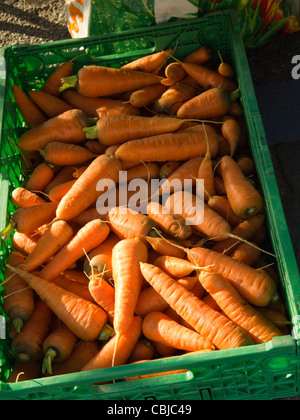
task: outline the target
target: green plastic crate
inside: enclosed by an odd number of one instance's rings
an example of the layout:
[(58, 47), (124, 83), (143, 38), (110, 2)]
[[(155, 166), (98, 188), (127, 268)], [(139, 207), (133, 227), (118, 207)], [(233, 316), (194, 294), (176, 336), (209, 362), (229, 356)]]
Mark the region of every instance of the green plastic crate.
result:
[[(4, 325), (0, 321), (0, 400), (13, 399), (47, 400), (52, 399), (143, 400), (262, 400), (296, 396), (299, 392), (299, 378), (300, 298), (300, 278), (277, 186), (273, 168), (255, 95), (244, 47), (240, 34), (235, 13), (230, 10), (207, 15), (202, 18), (192, 19), (121, 33), (75, 40), (66, 40), (38, 45), (20, 45), (2, 49), (0, 56), (0, 113), (1, 135), (0, 230), (5, 227), (13, 208), (8, 199), (9, 194), (22, 180), (19, 164), (19, 155), (13, 145), (26, 128), (20, 115), (15, 106), (12, 95), (12, 84), (16, 83), (26, 91), (40, 86), (57, 65), (76, 56), (80, 56), (75, 62), (75, 73), (81, 66), (91, 63), (117, 67), (138, 57), (172, 47), (178, 42), (176, 55), (179, 59), (204, 44), (213, 50), (216, 61), (218, 49), (226, 60), (232, 63), (237, 71), (237, 80), (241, 90), (241, 99), (246, 118), (249, 142), (256, 165), (259, 179), (265, 200), (270, 249), (277, 255), (277, 265), (286, 306), (292, 325), (292, 335), (277, 338), (266, 344), (202, 354), (161, 359), (139, 364), (65, 375), (6, 385), (5, 380), (11, 368), (10, 339), (4, 337)], [(172, 370), (187, 369), (185, 373), (125, 382), (125, 377)], [(1, 274), (4, 268), (10, 243), (1, 243), (0, 256)], [(118, 53), (120, 46), (127, 47), (124, 52)], [(112, 381), (105, 385), (95, 385), (104, 381)], [(132, 45), (139, 46), (133, 50)]]

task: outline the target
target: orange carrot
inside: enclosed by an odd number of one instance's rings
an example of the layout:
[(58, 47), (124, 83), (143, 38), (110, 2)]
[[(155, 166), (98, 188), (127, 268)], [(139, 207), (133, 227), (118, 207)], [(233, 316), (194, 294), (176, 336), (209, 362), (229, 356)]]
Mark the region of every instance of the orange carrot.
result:
[(43, 191), (46, 186), (50, 183), (54, 176), (54, 172), (52, 167), (46, 163), (44, 162), (43, 162), (36, 167), (30, 176), (29, 180), (26, 184), (26, 189), (30, 191)]
[(64, 143), (53, 141), (46, 145), (42, 152), (43, 158), (48, 162), (55, 165), (61, 166), (72, 165), (76, 165), (88, 161), (98, 156), (87, 149), (81, 146), (69, 143)]
[(171, 52), (172, 54), (172, 49), (169, 49), (165, 51), (159, 51), (155, 53), (141, 57), (129, 62), (121, 67), (121, 69), (140, 71), (147, 72), (153, 72), (157, 67), (161, 66), (167, 61), (170, 56)]
[(44, 82), (41, 88), (42, 91), (51, 94), (55, 96), (59, 96), (59, 89), (61, 85), (61, 79), (65, 77), (71, 76), (73, 72), (73, 62), (74, 61), (70, 60), (68, 61), (63, 63), (58, 66), (47, 78)]
[(174, 278), (179, 278), (188, 276), (192, 274), (195, 269), (195, 265), (190, 262), (190, 261), (180, 258), (168, 256), (160, 256), (154, 261), (153, 265), (158, 267), (165, 272), (170, 276)]
[(42, 111), (48, 118), (54, 117), (73, 108), (68, 104), (58, 97), (48, 93), (41, 90), (34, 90), (29, 92), (30, 97), (33, 101)]
[(87, 341), (93, 341), (97, 339), (101, 330), (107, 321), (107, 316), (105, 313), (99, 306), (79, 297), (73, 293), (65, 290), (51, 282), (27, 272), (8, 266), (13, 271), (20, 275), (27, 283), (47, 304), (46, 306), (50, 308), (66, 325), (69, 329), (81, 339)]
[(173, 347), (182, 350), (194, 351), (204, 349), (209, 349), (213, 350), (214, 346), (205, 338), (196, 332), (189, 329), (181, 325), (162, 312), (157, 311), (148, 313), (143, 320), (142, 330), (145, 337), (153, 341), (159, 342), (165, 345)]
[[(4, 275), (4, 277), (7, 282), (3, 284), (3, 293), (4, 299), (3, 310), (12, 323), (17, 333), (20, 332), (24, 324), (30, 317), (34, 309), (34, 295), (32, 290), (28, 288), (26, 282), (16, 274), (9, 278), (12, 274), (10, 270), (6, 268)], [(11, 252), (8, 258), (7, 262), (15, 267), (17, 267), (24, 262), (24, 256), (17, 252)]]
[(67, 181), (60, 184), (56, 185), (50, 189), (48, 193), (48, 197), (51, 201), (55, 202), (59, 202), (66, 194), (72, 187), (75, 184), (76, 180), (77, 179), (73, 179), (68, 181)]
[(233, 210), (239, 217), (244, 218), (250, 217), (262, 212), (263, 212), (264, 204), (262, 197), (258, 190), (252, 185), (244, 175), (234, 160), (228, 156), (224, 156), (221, 160), (221, 168), (224, 184), (230, 204)]
[(71, 88), (76, 85), (78, 91), (81, 95), (91, 97), (103, 97), (138, 89), (148, 85), (152, 85), (161, 81), (161, 77), (149, 73), (133, 70), (118, 69), (96, 65), (89, 65), (81, 68), (78, 72), (77, 76), (72, 76), (69, 78), (63, 79), (63, 84), (61, 88), (61, 92), (66, 87)]
[(239, 143), (241, 134), (240, 124), (239, 123), (235, 118), (226, 116), (228, 117), (223, 117), (223, 123), (221, 128), (223, 136), (227, 141), (230, 147), (230, 156), (232, 157), (234, 154)]
[(222, 276), (212, 270), (205, 270), (200, 274), (199, 279), (204, 288), (210, 293), (224, 313), (234, 322), (246, 331), (248, 332), (255, 344), (265, 343), (276, 337), (283, 335), (278, 328), (264, 317), (243, 299), (236, 289)]
[(180, 240), (183, 239), (187, 239), (192, 235), (192, 230), (190, 226), (186, 225), (185, 220), (181, 217), (177, 215), (171, 213), (163, 206), (158, 202), (149, 202), (147, 206), (147, 212), (148, 216), (152, 218), (158, 225), (161, 230), (167, 234), (171, 236)]
[(88, 127), (83, 130), (87, 133), (87, 138), (98, 138), (101, 143), (107, 146), (124, 143), (131, 140), (153, 136), (159, 134), (172, 132), (177, 130), (184, 122), (175, 118), (166, 117), (164, 118), (158, 118), (127, 115), (106, 115), (99, 119), (96, 126), (92, 127)]
[(26, 234), (20, 233), (16, 231), (15, 231), (12, 237), (12, 246), (15, 251), (19, 251), (20, 252), (25, 256), (29, 255), (32, 252), (40, 238), (40, 234), (35, 234), (33, 235), (32, 233)]
[(22, 328), (21, 332), (16, 336), (12, 342), (12, 352), (17, 361), (32, 362), (38, 360), (42, 355), (42, 347), (44, 340), (48, 335), (53, 314), (51, 310), (43, 300), (37, 299), (33, 312)]
[(226, 197), (219, 195), (213, 195), (208, 198), (207, 205), (210, 207), (219, 214), (226, 220), (227, 220), (231, 227), (231, 228), (235, 228), (240, 222), (241, 224), (241, 219), (234, 213)]
[(234, 71), (232, 66), (228, 63), (224, 62), (222, 57), (219, 51), (218, 52), (221, 62), (218, 67), (218, 73), (223, 76), (230, 79), (233, 79), (234, 75)]
[(52, 280), (53, 283), (58, 286), (67, 291), (71, 292), (87, 301), (94, 303), (96, 303), (89, 290), (88, 285), (89, 284), (85, 284), (75, 281), (68, 277), (66, 273), (69, 270), (65, 270), (67, 271), (63, 273)]
[(137, 108), (140, 108), (149, 107), (165, 93), (167, 89), (167, 87), (160, 83), (152, 85), (133, 91), (135, 92), (132, 92), (129, 98), (129, 103), (133, 106)]
[(19, 139), (18, 146), (19, 147), (25, 150), (40, 150), (44, 148), (46, 144), (52, 141), (58, 141), (66, 143), (82, 143), (85, 139), (85, 135), (82, 128), (91, 124), (84, 112), (78, 109), (72, 109), (50, 119), (36, 127), (32, 128), (24, 133)]
[(254, 247), (249, 244), (245, 243), (242, 243), (238, 245), (238, 246), (230, 256), (234, 259), (250, 266), (254, 266), (252, 265), (260, 258), (261, 252), (260, 250), (255, 247)]
[(98, 369), (114, 366), (119, 366), (125, 364), (134, 348), (141, 334), (142, 322), (142, 318), (138, 316), (135, 316), (132, 321), (131, 326), (127, 329), (126, 333), (119, 337), (116, 335), (109, 340), (95, 356), (81, 368), (81, 371), (85, 371), (89, 370)]
[(183, 287), (157, 267), (146, 263), (140, 263), (142, 273), (151, 286), (162, 296), (171, 307), (201, 335), (206, 338), (218, 349), (225, 349), (251, 345), (252, 341), (248, 334), (231, 321), (219, 313), (213, 310), (190, 292)]
[(109, 234), (110, 230), (107, 224), (98, 219), (90, 222), (81, 228), (65, 246), (60, 249), (46, 266), (41, 270), (40, 275), (43, 278), (50, 281), (69, 267), (72, 263), (76, 261), (87, 252), (94, 248), (105, 240)]
[(22, 265), (22, 269), (25, 271), (31, 271), (44, 263), (50, 258), (54, 256), (72, 237), (74, 233), (72, 229), (67, 222), (58, 220), (51, 224), (47, 229), (45, 233), (41, 236), (34, 249)]
[(84, 147), (94, 153), (98, 155), (104, 154), (106, 147), (100, 143), (97, 139), (94, 140), (89, 140), (84, 143)]
[(44, 192), (44, 193), (48, 194), (51, 189), (55, 186), (63, 183), (67, 181), (69, 181), (73, 179), (74, 168), (72, 167), (66, 166), (62, 168), (58, 171), (58, 172), (54, 177), (50, 183), (45, 187)]
[(63, 92), (61, 96), (63, 100), (73, 107), (77, 109), (81, 109), (88, 117), (93, 118), (98, 118), (99, 115), (97, 110), (104, 107), (108, 110), (112, 110), (116, 113), (131, 115), (139, 115), (140, 111), (132, 105), (121, 100), (106, 98), (96, 97), (98, 98), (93, 98), (81, 95), (74, 89), (70, 89)]
[(17, 207), (26, 207), (40, 204), (45, 203), (45, 200), (40, 197), (36, 194), (22, 187), (17, 187), (12, 191), (11, 198), (11, 203)]
[(17, 85), (13, 85), (12, 88), (14, 99), (17, 107), (23, 118), (26, 125), (30, 128), (36, 127), (37, 126), (44, 122), (48, 119), (46, 115), (34, 104), (23, 90)]
[(181, 162), (175, 161), (168, 161), (161, 166), (160, 171), (160, 179), (164, 179), (169, 177), (181, 164)]
[(114, 287), (109, 284), (104, 278), (99, 275), (95, 275), (91, 274), (89, 284), (89, 290), (92, 296), (95, 301), (100, 307), (104, 309), (107, 314), (110, 325), (113, 325), (114, 318), (115, 312), (115, 292)]
[(146, 236), (145, 238), (147, 242), (151, 245), (152, 249), (156, 251), (159, 255), (165, 255), (180, 258), (184, 258), (185, 254), (185, 251), (178, 246), (179, 245), (176, 241), (169, 237), (164, 237)]
[(178, 82), (179, 82), (185, 78), (186, 74), (185, 70), (183, 68), (180, 63), (176, 62), (172, 62), (166, 67), (165, 72), (165, 77), (166, 78), (162, 79), (161, 83), (166, 86), (171, 86)]
[(212, 159), (211, 158), (210, 150), (208, 142), (207, 143), (207, 150), (205, 155), (199, 166), (197, 177), (197, 179), (202, 180), (203, 180), (203, 186), (199, 187), (201, 191), (203, 187), (204, 193), (204, 200), (207, 202), (210, 196), (216, 195), (215, 194), (214, 175)]
[(82, 212), (77, 216), (72, 219), (72, 221), (80, 226), (84, 226), (87, 223), (93, 220), (98, 219), (104, 220), (104, 218), (99, 213), (96, 207), (90, 207)]
[(209, 48), (205, 46), (200, 46), (202, 47), (198, 48), (187, 55), (183, 60), (184, 62), (198, 64), (203, 64), (207, 62), (211, 59), (212, 55), (210, 50)]
[(203, 127), (199, 125), (196, 130), (190, 131), (188, 129), (173, 133), (167, 133), (135, 140), (131, 140), (121, 145), (116, 151), (115, 156), (121, 159), (152, 161), (160, 162), (170, 160), (186, 160), (200, 155), (204, 156), (207, 150), (205, 133), (206, 132), (212, 157), (215, 157), (218, 149), (218, 137), (216, 132), (213, 127), (208, 126)]
[(101, 194), (101, 180), (103, 179), (104, 187), (106, 187), (105, 180), (109, 179), (116, 184), (118, 182), (119, 172), (121, 169), (121, 163), (114, 157), (103, 154), (94, 159), (92, 162), (80, 177), (76, 181), (72, 187), (59, 203), (56, 214), (59, 219), (68, 220), (72, 219), (78, 215), (96, 201)]
[(140, 292), (143, 278), (140, 271), (139, 262), (146, 262), (148, 257), (147, 247), (143, 242), (135, 239), (122, 239), (114, 246), (112, 254), (112, 264), (115, 292), (115, 302), (114, 327), (116, 334), (119, 337), (127, 331), (132, 321), (138, 296)]
[(47, 373), (52, 374), (52, 363), (60, 362), (66, 360), (71, 354), (78, 339), (76, 335), (66, 327), (65, 323), (60, 323), (59, 327), (50, 333), (46, 338), (43, 343), (43, 349), (44, 357), (42, 365), (42, 373), (49, 372)]
[(230, 281), (241, 295), (245, 299), (251, 304), (258, 306), (267, 306), (272, 300), (276, 299), (276, 285), (272, 278), (266, 274), (254, 268), (248, 266), (228, 256), (214, 252), (208, 249), (198, 247), (191, 249), (188, 253), (188, 257), (191, 262), (202, 267), (212, 266), (213, 269)]
[(159, 167), (157, 163), (153, 162), (148, 162), (150, 163), (142, 163), (127, 170), (127, 175), (126, 173), (128, 183), (132, 180), (139, 179), (143, 179), (147, 181), (148, 183), (152, 179), (158, 179), (159, 175)]

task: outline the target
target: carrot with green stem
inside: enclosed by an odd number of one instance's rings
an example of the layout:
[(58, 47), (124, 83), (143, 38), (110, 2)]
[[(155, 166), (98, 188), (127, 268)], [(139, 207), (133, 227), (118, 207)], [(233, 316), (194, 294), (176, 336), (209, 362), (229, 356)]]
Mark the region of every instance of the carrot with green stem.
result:
[(162, 312), (154, 311), (147, 314), (143, 320), (142, 329), (144, 335), (149, 339), (180, 350), (195, 351), (205, 349), (213, 350), (214, 346), (205, 338), (195, 331), (193, 331), (188, 328), (181, 325)]
[(15, 103), (23, 118), (25, 123), (30, 129), (39, 125), (44, 122), (48, 120), (47, 116), (36, 106), (22, 89), (16, 85), (12, 86), (13, 95)]
[(231, 321), (221, 314), (215, 311), (190, 292), (180, 285), (173, 279), (157, 267), (146, 263), (140, 263), (142, 274), (149, 283), (166, 301), (175, 311), (199, 333), (214, 345), (218, 349), (223, 349), (234, 348), (253, 344), (253, 342), (247, 333)]
[(144, 360), (149, 360), (153, 359), (155, 351), (154, 347), (151, 341), (144, 337), (143, 338), (139, 338), (127, 362), (128, 363), (137, 362), (135, 361)]
[(211, 270), (203, 270), (198, 278), (203, 286), (214, 299), (224, 313), (234, 322), (246, 331), (251, 337), (255, 344), (267, 343), (275, 337), (278, 337), (283, 335), (279, 329), (260, 313), (253, 308), (248, 302), (244, 300), (235, 288), (230, 284), (231, 283), (218, 273)]
[(82, 146), (70, 143), (63, 143), (58, 141), (54, 141), (47, 144), (41, 153), (46, 162), (59, 166), (76, 165), (89, 161), (99, 156)]
[[(17, 333), (19, 334), (25, 322), (30, 318), (35, 306), (34, 296), (33, 291), (29, 288), (24, 280), (16, 274), (14, 274), (7, 268), (4, 273), (5, 282), (2, 282), (3, 288), (3, 298), (4, 296), (3, 311), (11, 321)], [(8, 258), (7, 262), (15, 267), (17, 267), (24, 262), (25, 259), (23, 255), (18, 252), (11, 252)]]
[(81, 339), (87, 341), (92, 341), (96, 340), (103, 327), (107, 321), (107, 314), (97, 305), (77, 296), (73, 293), (65, 290), (51, 282), (35, 275), (7, 265), (12, 271), (20, 275), (35, 292), (39, 295), (40, 299), (47, 303), (47, 307), (51, 309), (71, 331)]
[(58, 220), (53, 223), (48, 227), (46, 231), (39, 239), (34, 249), (27, 257), (22, 265), (22, 269), (25, 271), (31, 271), (35, 269), (44, 263), (50, 258), (54, 256), (66, 243), (70, 241), (74, 234), (74, 232), (70, 225), (67, 222)]
[(79, 230), (64, 247), (63, 246), (60, 250), (40, 272), (41, 277), (47, 280), (51, 280), (60, 274), (81, 257), (104, 241), (110, 232), (110, 230), (107, 224), (99, 219), (97, 219), (88, 223)]

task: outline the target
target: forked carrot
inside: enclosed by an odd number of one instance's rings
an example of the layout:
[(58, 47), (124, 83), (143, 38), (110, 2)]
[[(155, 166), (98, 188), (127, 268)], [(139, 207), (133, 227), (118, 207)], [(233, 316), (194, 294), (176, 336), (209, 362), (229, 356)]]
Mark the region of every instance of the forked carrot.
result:
[(171, 307), (201, 335), (208, 339), (217, 349), (223, 349), (234, 348), (254, 344), (248, 334), (227, 318), (219, 313), (213, 310), (194, 295), (183, 287), (156, 266), (144, 263), (140, 263), (142, 274), (149, 283), (166, 301)]
[(39, 125), (44, 122), (48, 120), (47, 116), (34, 104), (23, 90), (17, 85), (13, 85), (12, 88), (14, 98), (16, 105), (24, 120), (24, 121), (29, 128), (32, 128)]
[(201, 271), (199, 279), (204, 288), (210, 293), (219, 306), (230, 319), (246, 331), (248, 332), (255, 344), (265, 343), (276, 337), (283, 335), (278, 328), (257, 311), (246, 301), (241, 297), (236, 288), (231, 285), (230, 282), (218, 273), (210, 269)]
[[(33, 274), (15, 268), (8, 265), (8, 268), (20, 275), (27, 283), (39, 296), (43, 300), (48, 303), (46, 306), (52, 310), (66, 325), (67, 327), (81, 339), (87, 341), (93, 341), (97, 339), (101, 330), (107, 321), (107, 315), (99, 306), (79, 297), (73, 293), (65, 290), (55, 284)], [(40, 318), (38, 323), (41, 323)]]

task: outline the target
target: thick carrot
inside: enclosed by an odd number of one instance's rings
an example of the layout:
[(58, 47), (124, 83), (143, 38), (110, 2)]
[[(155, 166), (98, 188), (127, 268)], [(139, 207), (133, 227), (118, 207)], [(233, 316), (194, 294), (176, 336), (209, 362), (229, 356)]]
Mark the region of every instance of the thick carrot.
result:
[(52, 374), (52, 364), (66, 360), (71, 354), (78, 339), (76, 335), (66, 327), (65, 323), (60, 323), (59, 327), (50, 333), (46, 338), (43, 343), (43, 349), (44, 357), (42, 365), (42, 373), (49, 372), (47, 373)]
[(115, 291), (115, 303), (114, 324), (114, 328), (117, 335), (119, 337), (127, 331), (132, 321), (137, 301), (141, 288), (143, 278), (140, 269), (139, 262), (147, 262), (148, 256), (147, 248), (143, 241), (133, 239), (122, 239), (114, 246), (112, 254), (112, 266)]
[(73, 222), (80, 226), (84, 226), (84, 225), (92, 220), (99, 219), (105, 220), (104, 219), (101, 214), (100, 215), (96, 207), (91, 207), (85, 210), (77, 216), (72, 219), (72, 223)]
[(160, 83), (152, 85), (148, 86), (147, 86), (132, 92), (129, 98), (129, 103), (136, 108), (141, 108), (148, 107), (152, 106), (155, 102), (157, 100), (166, 92), (167, 88), (167, 87)]
[[(6, 281), (3, 285), (3, 298), (4, 296), (3, 311), (11, 321), (17, 333), (20, 332), (24, 324), (30, 317), (34, 309), (35, 304), (33, 291), (29, 288), (27, 286), (26, 282), (16, 274), (14, 276), (9, 269), (6, 269), (4, 273), (4, 277)], [(11, 252), (8, 258), (7, 262), (15, 267), (17, 267), (24, 262), (24, 256), (18, 252)]]
[(172, 62), (166, 67), (165, 72), (165, 76), (162, 80), (161, 83), (166, 86), (171, 86), (178, 82), (182, 80), (186, 77), (186, 73), (180, 63), (176, 62)]
[(139, 338), (137, 342), (127, 362), (127, 363), (131, 363), (136, 362), (142, 360), (149, 360), (153, 359), (155, 351), (154, 347), (151, 341), (145, 338)]
[(119, 177), (119, 172), (122, 168), (121, 163), (114, 157), (103, 154), (94, 159), (81, 176), (77, 179), (75, 183), (65, 196), (62, 199), (58, 205), (56, 215), (59, 219), (68, 220), (72, 219), (78, 215), (96, 201), (97, 199), (104, 191), (101, 192), (101, 187), (103, 182), (103, 188), (107, 186), (106, 182), (109, 178), (115, 185), (118, 181)]
[(183, 123), (183, 121), (178, 119), (169, 117), (161, 118), (127, 115), (123, 115), (108, 115), (104, 116), (98, 120), (96, 126), (84, 128), (87, 138), (98, 138), (101, 143), (107, 146), (124, 143), (131, 140), (153, 136), (159, 134), (172, 132), (177, 130)]
[(19, 251), (20, 252), (25, 256), (29, 255), (32, 252), (40, 238), (40, 234), (35, 234), (33, 235), (32, 233), (26, 234), (20, 233), (16, 231), (15, 231), (12, 237), (12, 246), (15, 251)]
[(59, 202), (66, 194), (72, 187), (75, 184), (76, 180), (77, 179), (73, 179), (68, 181), (67, 181), (60, 184), (56, 185), (50, 189), (48, 193), (48, 197), (51, 201), (55, 202)]
[(99, 351), (99, 347), (98, 340), (94, 341), (86, 341), (80, 340), (78, 344), (76, 344), (71, 354), (68, 359), (62, 362), (55, 363), (52, 368), (52, 375), (58, 375), (79, 372), (83, 365), (84, 365), (96, 355)]
[(214, 252), (208, 249), (197, 247), (199, 248), (192, 248), (188, 253), (188, 257), (191, 262), (200, 266), (201, 267), (206, 267), (210, 266), (224, 277), (229, 280), (241, 295), (245, 299), (251, 304), (258, 306), (267, 306), (272, 300), (276, 299), (276, 284), (270, 276), (254, 268), (248, 266), (228, 256)]
[(95, 275), (91, 274), (89, 283), (88, 287), (91, 294), (96, 303), (102, 308), (104, 309), (107, 314), (110, 325), (113, 325), (114, 316), (115, 312), (115, 291), (114, 287), (109, 284), (103, 277), (99, 275)]
[(26, 362), (32, 362), (41, 358), (42, 354), (42, 345), (49, 332), (51, 322), (53, 314), (51, 310), (43, 300), (37, 299), (35, 303), (35, 307), (29, 319), (27, 320), (19, 334), (12, 340), (12, 353), (16, 360)]
[(74, 108), (68, 104), (58, 97), (48, 93), (41, 90), (34, 90), (29, 92), (30, 97), (33, 101), (49, 119), (69, 110)]
[(253, 344), (249, 335), (226, 317), (215, 311), (190, 292), (180, 285), (173, 279), (157, 267), (144, 263), (140, 263), (142, 273), (151, 286), (160, 294), (173, 309), (201, 335), (206, 338), (218, 349), (223, 349), (234, 348)]
[(221, 160), (221, 166), (222, 176), (230, 205), (235, 213), (242, 218), (247, 218), (263, 212), (264, 206), (263, 198), (259, 192), (249, 181), (242, 172), (236, 162), (229, 156), (223, 156)]
[(233, 211), (231, 207), (227, 198), (227, 197), (215, 194), (215, 195), (208, 197), (207, 205), (210, 207), (219, 214), (226, 220), (227, 220), (233, 230), (238, 224), (242, 223), (241, 222), (241, 218), (238, 217)]
[(42, 91), (57, 96), (60, 94), (59, 89), (61, 85), (61, 79), (65, 77), (71, 76), (73, 72), (73, 62), (74, 61), (70, 60), (68, 61), (63, 63), (56, 68), (47, 78), (44, 82), (41, 88)]
[(147, 314), (143, 320), (142, 331), (146, 338), (153, 341), (159, 342), (165, 345), (181, 350), (195, 351), (205, 349), (209, 349), (213, 350), (214, 346), (205, 338), (196, 332), (189, 329), (181, 325), (162, 312), (154, 311)]
[(54, 171), (52, 167), (45, 162), (42, 162), (35, 168), (26, 184), (26, 189), (30, 191), (34, 191), (39, 192), (43, 191), (48, 184), (50, 183), (54, 176)]
[(14, 99), (17, 107), (23, 118), (26, 125), (30, 128), (37, 126), (44, 122), (48, 120), (47, 116), (34, 104), (23, 90), (17, 85), (13, 85), (12, 88)]
[(150, 244), (152, 249), (156, 251), (159, 255), (164, 255), (171, 256), (179, 258), (184, 258), (185, 254), (185, 252), (174, 239), (165, 235), (164, 236), (166, 237), (145, 236), (146, 241)]
[(107, 321), (107, 315), (99, 306), (79, 297), (73, 293), (65, 290), (51, 282), (27, 272), (8, 266), (13, 271), (20, 275), (27, 283), (39, 296), (43, 300), (47, 303), (47, 307), (51, 309), (66, 325), (69, 329), (81, 339), (88, 341), (93, 341), (97, 339), (101, 330)]
[(121, 145), (116, 151), (115, 156), (122, 159), (149, 161), (163, 162), (169, 160), (186, 160), (200, 155), (204, 156), (207, 150), (205, 133), (206, 132), (212, 157), (216, 156), (218, 148), (218, 136), (213, 127), (205, 126), (205, 132), (203, 127), (200, 124), (195, 130), (191, 131), (188, 129), (173, 133), (167, 133), (135, 140), (131, 140)]
[(66, 87), (71, 88), (76, 85), (77, 90), (81, 95), (89, 97), (103, 97), (138, 89), (148, 85), (152, 85), (161, 81), (161, 77), (153, 74), (134, 70), (127, 70), (94, 65), (90, 65), (81, 68), (78, 72), (77, 76), (72, 76), (69, 78), (63, 80), (61, 91)]
[(169, 58), (171, 53), (172, 53), (172, 49), (169, 49), (165, 51), (159, 51), (155, 53), (141, 57), (127, 63), (121, 67), (121, 69), (132, 70), (147, 72), (152, 72), (158, 67), (163, 65)]
[(121, 239), (133, 239), (131, 238), (141, 239), (145, 241), (144, 237), (148, 236), (153, 228), (157, 228), (156, 222), (148, 216), (128, 208), (117, 207), (113, 207), (108, 213), (106, 218), (109, 224), (111, 230)]
[(210, 293), (221, 309), (230, 319), (246, 331), (248, 332), (255, 344), (265, 343), (276, 337), (283, 335), (278, 328), (252, 307), (248, 302), (244, 300), (235, 288), (222, 276), (212, 270), (205, 270), (200, 273), (199, 279), (204, 288)]
[(232, 157), (234, 154), (238, 146), (240, 140), (241, 134), (241, 130), (240, 125), (237, 119), (230, 117), (227, 116), (223, 118), (223, 123), (221, 128), (222, 134), (227, 141), (230, 147), (230, 156)]
[(93, 118), (98, 118), (99, 114), (97, 110), (104, 107), (108, 110), (114, 110), (115, 113), (133, 115), (139, 115), (140, 111), (129, 103), (127, 103), (121, 100), (108, 98), (100, 98), (102, 97), (93, 98), (81, 95), (74, 89), (68, 89), (62, 93), (62, 99), (66, 102), (73, 107), (77, 109), (81, 109), (88, 117)]
[(14, 229), (21, 233), (30, 233), (37, 229), (46, 223), (51, 221), (55, 215), (57, 203), (48, 202), (50, 203), (39, 204), (35, 206), (27, 207), (22, 207), (16, 210), (12, 215), (10, 224), (12, 229)]
[(104, 241), (107, 237), (110, 231), (110, 230), (107, 224), (99, 219), (97, 219), (88, 223), (80, 229), (66, 245), (60, 249), (46, 266), (41, 270), (40, 275), (43, 278), (50, 281), (69, 267), (73, 263), (77, 261), (81, 257)]
[(126, 333), (119, 337), (116, 335), (109, 340), (95, 356), (81, 368), (81, 371), (85, 371), (89, 370), (105, 368), (115, 366), (119, 366), (125, 364), (134, 348), (141, 334), (142, 322), (142, 318), (138, 316), (135, 316), (132, 321), (131, 326), (127, 329)]
[(19, 138), (18, 147), (25, 150), (40, 150), (44, 148), (46, 144), (52, 141), (58, 141), (68, 143), (82, 143), (85, 139), (85, 135), (83, 131), (83, 127), (91, 125), (91, 123), (88, 118), (84, 113), (84, 112), (78, 109), (72, 109), (54, 117), (39, 125), (27, 131)]
[(204, 46), (201, 46), (187, 55), (183, 60), (184, 62), (198, 64), (202, 64), (206, 63), (211, 59), (212, 55), (211, 51), (208, 47)]
[(74, 234), (73, 230), (67, 222), (58, 220), (51, 224), (47, 229), (45, 233), (41, 236), (34, 249), (27, 257), (22, 266), (23, 271), (31, 271), (44, 263), (50, 258), (54, 256), (72, 237)]
[(147, 206), (147, 212), (148, 216), (152, 218), (158, 225), (161, 230), (165, 233), (179, 240), (183, 239), (187, 239), (192, 235), (192, 230), (190, 226), (186, 225), (185, 220), (181, 217), (177, 215), (171, 213), (163, 206), (158, 202), (149, 202)]
[[(136, 314), (142, 316), (143, 318), (149, 313), (153, 311), (157, 311), (162, 312), (169, 308), (169, 304), (163, 297), (163, 296), (152, 287), (145, 287), (140, 293), (135, 310)], [(197, 276), (191, 276), (175, 280), (187, 290), (192, 290), (195, 286), (195, 284), (199, 282)]]
[(249, 244), (245, 243), (242, 243), (238, 245), (238, 246), (233, 252), (230, 256), (234, 259), (250, 266), (253, 266), (258, 259), (259, 259), (261, 255), (261, 251), (255, 247)]
[(97, 139), (93, 140), (94, 139), (90, 140), (89, 140), (84, 143), (84, 147), (94, 153), (98, 155), (100, 155), (104, 153), (106, 148), (106, 146), (102, 145)]
[(177, 115), (180, 118), (210, 119), (222, 116), (228, 113), (230, 109), (232, 101), (231, 95), (226, 89), (218, 87), (214, 87), (216, 88), (209, 89), (203, 92), (191, 99), (184, 103), (178, 110)]
[(11, 202), (17, 207), (27, 207), (39, 204), (45, 203), (45, 200), (29, 190), (22, 187), (18, 187), (13, 190), (10, 199), (11, 197)]
[(50, 163), (58, 166), (75, 165), (83, 163), (88, 161), (98, 156), (84, 147), (79, 145), (68, 143), (64, 143), (57, 141), (49, 142), (42, 151), (42, 155), (45, 160)]

